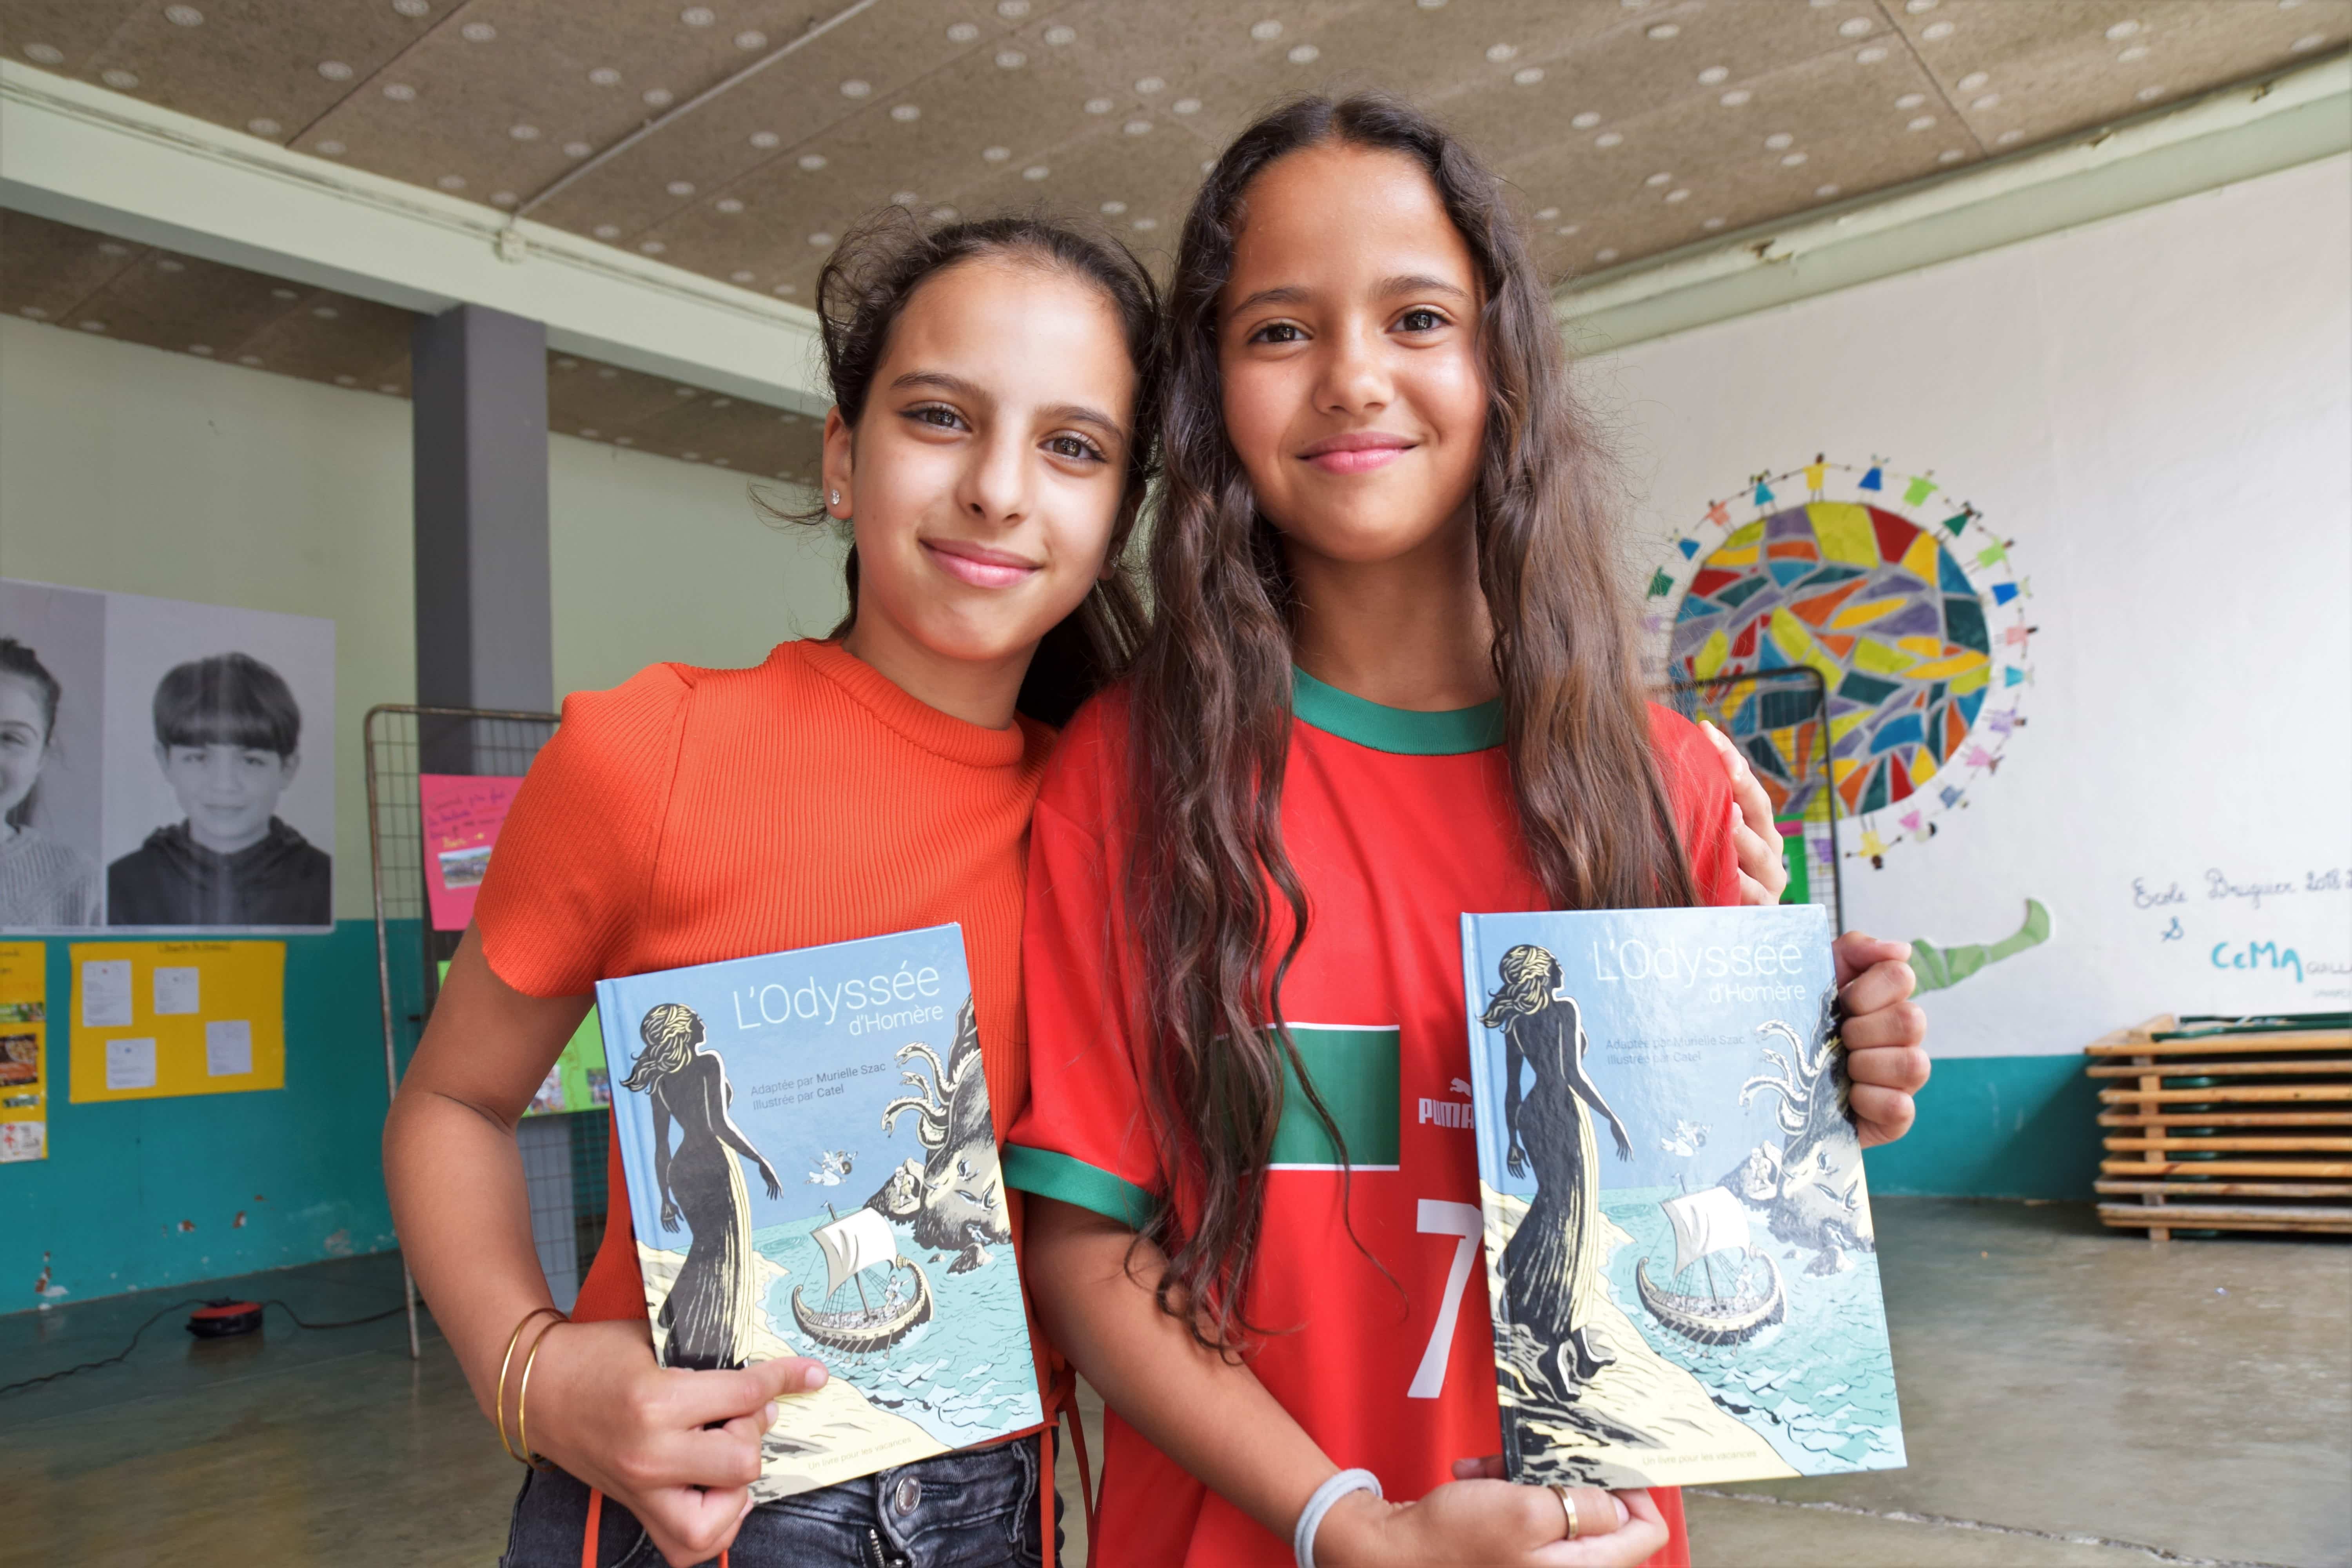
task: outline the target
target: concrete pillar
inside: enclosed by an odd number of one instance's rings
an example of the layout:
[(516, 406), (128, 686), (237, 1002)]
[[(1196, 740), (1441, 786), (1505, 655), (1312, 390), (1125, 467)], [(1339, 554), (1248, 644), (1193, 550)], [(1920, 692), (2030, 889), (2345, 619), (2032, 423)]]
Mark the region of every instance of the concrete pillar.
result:
[[(553, 709), (545, 328), (542, 323), (479, 306), (465, 305), (417, 321), (412, 340), (415, 590), (416, 700), (423, 706), (546, 712)], [(536, 1248), (556, 1303), (568, 1310), (576, 1297), (580, 1269), (569, 1116), (525, 1118), (518, 1129)], [(418, 731), (421, 771), (467, 773), (520, 772), (508, 725), (425, 720)], [(453, 953), (456, 934), (425, 931), (427, 963)]]
[(474, 304), (418, 321), (412, 338), (416, 669), (417, 700), (424, 705), (546, 711), (553, 709), (545, 330), (541, 323)]

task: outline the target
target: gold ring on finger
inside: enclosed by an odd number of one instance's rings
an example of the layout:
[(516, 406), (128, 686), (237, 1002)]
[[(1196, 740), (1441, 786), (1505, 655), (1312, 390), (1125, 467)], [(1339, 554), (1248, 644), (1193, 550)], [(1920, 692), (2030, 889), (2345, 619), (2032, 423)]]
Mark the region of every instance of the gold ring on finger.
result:
[(1566, 1514), (1567, 1527), (1567, 1540), (1573, 1541), (1580, 1535), (1580, 1521), (1578, 1509), (1570, 1489), (1564, 1485), (1554, 1483), (1550, 1487), (1561, 1502)]

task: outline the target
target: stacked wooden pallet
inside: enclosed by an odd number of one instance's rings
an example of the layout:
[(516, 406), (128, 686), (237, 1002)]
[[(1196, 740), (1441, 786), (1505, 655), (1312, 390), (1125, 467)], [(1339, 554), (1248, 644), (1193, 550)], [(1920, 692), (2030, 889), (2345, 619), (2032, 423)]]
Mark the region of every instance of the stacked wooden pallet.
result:
[(2352, 1016), (2335, 1014), (2236, 1019), (2160, 1016), (2114, 1033), (2087, 1047), (2089, 1076), (2099, 1080), (2105, 1152), (2097, 1186), (2100, 1219), (2112, 1227), (2146, 1228), (2152, 1240), (2168, 1240), (2173, 1231), (2246, 1230), (2352, 1235)]

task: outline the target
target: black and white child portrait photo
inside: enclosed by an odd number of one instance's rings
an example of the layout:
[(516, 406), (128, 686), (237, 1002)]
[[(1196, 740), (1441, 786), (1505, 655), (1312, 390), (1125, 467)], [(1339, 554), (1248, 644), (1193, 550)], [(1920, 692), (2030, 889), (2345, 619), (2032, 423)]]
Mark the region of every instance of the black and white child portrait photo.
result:
[(117, 928), (326, 927), (333, 921), (333, 623), (290, 616), (113, 594), (108, 596), (105, 793), (106, 922)]
[(109, 923), (119, 925), (321, 925), (331, 921), (331, 858), (278, 816), (278, 804), (301, 769), (302, 712), (285, 679), (271, 667), (240, 651), (184, 662), (165, 674), (153, 696), (154, 761), (171, 789), (183, 816), (151, 832), (140, 847), (108, 867)]
[(0, 930), (69, 929), (100, 924), (100, 712), (103, 661), (104, 599), (95, 593), (0, 581)]

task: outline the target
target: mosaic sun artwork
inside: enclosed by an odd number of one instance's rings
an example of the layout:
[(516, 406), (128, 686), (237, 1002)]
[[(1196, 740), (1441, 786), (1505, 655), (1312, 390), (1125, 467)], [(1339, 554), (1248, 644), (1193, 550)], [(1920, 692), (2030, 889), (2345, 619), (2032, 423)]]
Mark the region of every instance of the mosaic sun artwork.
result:
[(1893, 844), (1934, 837), (1939, 817), (1963, 805), (1971, 788), (1998, 771), (2011, 735), (2025, 723), (2019, 702), (2031, 679), (2028, 581), (2016, 575), (2010, 547), (1972, 504), (1954, 501), (1932, 472), (1903, 474), (1880, 458), (1860, 467), (1819, 458), (1783, 472), (1758, 474), (1735, 496), (1711, 502), (1698, 525), (1677, 537), (1648, 585), (1648, 621), (1669, 679), (1683, 682), (1811, 668), (1822, 676), (1828, 696), (1826, 779), (1817, 750), (1824, 742), (1811, 695), (1766, 689), (1724, 711), (1727, 730), (1752, 759), (1787, 833), (1829, 854), (1831, 816), (1848, 820), (1843, 852), (1878, 866)]

